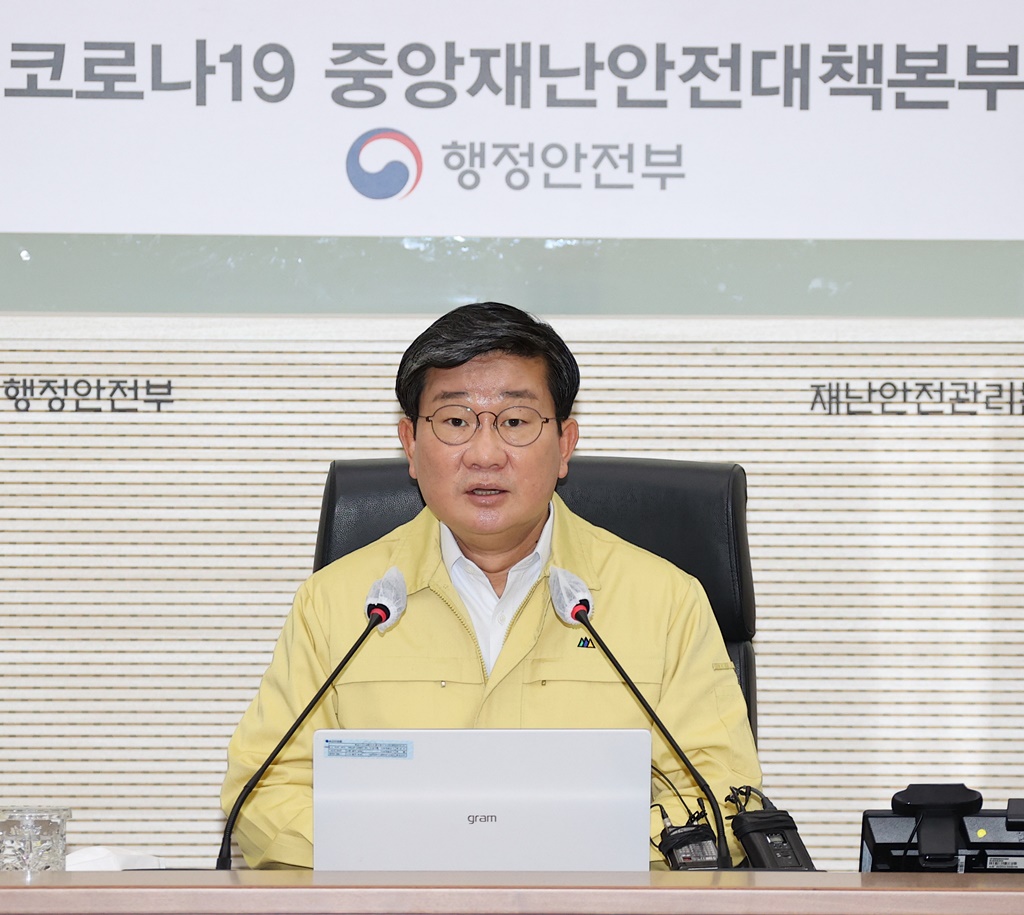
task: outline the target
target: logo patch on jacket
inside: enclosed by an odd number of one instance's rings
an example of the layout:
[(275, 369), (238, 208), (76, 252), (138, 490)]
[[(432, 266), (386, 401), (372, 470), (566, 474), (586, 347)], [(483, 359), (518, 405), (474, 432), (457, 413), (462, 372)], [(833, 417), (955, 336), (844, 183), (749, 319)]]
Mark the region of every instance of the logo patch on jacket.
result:
[(582, 637), (577, 646), (579, 648), (597, 648), (596, 643), (587, 637)]

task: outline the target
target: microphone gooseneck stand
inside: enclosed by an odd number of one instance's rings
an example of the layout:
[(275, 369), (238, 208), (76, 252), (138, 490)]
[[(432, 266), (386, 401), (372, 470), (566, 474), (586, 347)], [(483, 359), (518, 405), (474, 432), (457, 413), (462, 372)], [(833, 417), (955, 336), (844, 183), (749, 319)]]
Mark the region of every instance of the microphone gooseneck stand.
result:
[(279, 754), (308, 716), (317, 705), (355, 653), (373, 630), (388, 620), (391, 614), (387, 607), (377, 604), (367, 608), (369, 619), (366, 627), (345, 656), (337, 666), (264, 762), (255, 772), (240, 792), (227, 819), (216, 865), (216, 870), (230, 870), (232, 866), (231, 839), (234, 827), (243, 805)]

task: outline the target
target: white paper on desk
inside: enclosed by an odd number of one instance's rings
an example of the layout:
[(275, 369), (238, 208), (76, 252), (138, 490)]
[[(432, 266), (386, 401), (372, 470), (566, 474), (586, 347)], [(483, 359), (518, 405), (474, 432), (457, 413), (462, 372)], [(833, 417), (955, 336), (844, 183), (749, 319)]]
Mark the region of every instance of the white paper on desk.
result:
[(165, 867), (163, 859), (133, 848), (121, 847), (91, 846), (72, 850), (66, 856), (65, 870), (70, 871), (117, 871), (137, 869), (161, 869)]

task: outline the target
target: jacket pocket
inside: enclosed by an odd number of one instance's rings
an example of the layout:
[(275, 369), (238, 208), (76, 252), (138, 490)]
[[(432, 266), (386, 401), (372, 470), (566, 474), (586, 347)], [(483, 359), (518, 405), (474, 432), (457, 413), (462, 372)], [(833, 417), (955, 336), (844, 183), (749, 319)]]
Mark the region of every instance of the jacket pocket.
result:
[[(524, 661), (523, 702), (523, 726), (542, 728), (608, 728), (649, 727), (649, 721), (642, 707), (618, 673), (599, 649), (579, 648), (576, 653), (556, 658), (535, 658)], [(662, 667), (662, 658), (624, 657), (618, 659), (649, 704), (655, 707), (660, 699)]]
[(340, 726), (348, 728), (412, 728), (471, 727), (484, 689), (483, 675), (478, 663), (462, 658), (412, 656), (379, 658), (368, 664), (355, 665), (342, 675), (333, 693)]

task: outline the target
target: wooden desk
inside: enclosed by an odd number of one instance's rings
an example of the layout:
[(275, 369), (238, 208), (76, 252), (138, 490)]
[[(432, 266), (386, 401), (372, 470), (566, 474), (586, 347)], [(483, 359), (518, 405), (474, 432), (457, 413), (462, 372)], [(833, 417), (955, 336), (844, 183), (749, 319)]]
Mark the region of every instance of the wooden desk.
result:
[(1024, 912), (1024, 875), (800, 873), (753, 871), (619, 875), (555, 874), (349, 874), (333, 872), (270, 871), (167, 871), (110, 873), (90, 872), (36, 875), (30, 879), (19, 873), (0, 873), (0, 911), (3, 915), (145, 913), (232, 915), (239, 913), (401, 915), (639, 915), (927, 915), (1020, 915)]

